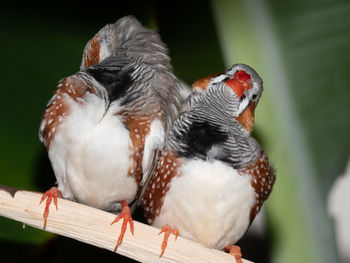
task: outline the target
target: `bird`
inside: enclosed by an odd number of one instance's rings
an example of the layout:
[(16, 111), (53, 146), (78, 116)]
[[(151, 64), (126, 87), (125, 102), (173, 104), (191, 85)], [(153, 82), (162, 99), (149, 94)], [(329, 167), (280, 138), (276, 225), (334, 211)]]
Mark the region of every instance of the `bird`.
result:
[[(255, 108), (257, 104), (257, 102), (255, 103), (250, 103), (248, 108), (236, 117), (235, 118), (245, 127), (247, 131), (251, 132), (253, 128)], [(209, 85), (211, 79), (219, 75), (225, 73), (223, 72), (219, 72), (221, 73), (216, 73), (199, 79), (192, 84), (192, 90), (195, 94), (202, 91), (207, 89)], [(253, 70), (251, 71), (256, 80), (252, 80), (255, 81), (262, 82), (261, 78), (257, 74), (253, 69), (248, 67), (248, 70)], [(261, 89), (260, 94), (255, 95), (260, 97), (263, 90), (262, 86), (260, 83)], [(187, 103), (183, 103), (182, 108), (188, 107)], [(243, 65), (246, 66), (248, 65)]]
[(44, 228), (46, 228), (50, 204), (53, 200), (57, 210), (57, 197), (61, 197), (107, 211), (121, 212), (111, 224), (123, 218), (122, 229), (114, 250), (121, 244), (128, 222), (133, 235), (133, 221), (131, 215), (135, 203), (157, 162), (158, 157), (165, 144), (166, 134), (178, 114), (180, 83), (173, 73), (167, 48), (157, 33), (142, 26), (140, 22), (133, 16), (120, 17), (115, 23), (104, 26), (85, 46), (79, 71), (71, 76), (61, 79), (53, 96), (49, 101), (42, 116), (39, 132), (40, 141), (45, 145), (57, 182), (58, 187), (53, 187), (43, 194), (40, 204), (46, 200), (46, 204), (43, 216), (44, 220)]
[(176, 239), (178, 235), (198, 242), (206, 247), (226, 250), (236, 257), (237, 262), (241, 262), (241, 255), (240, 248), (232, 245), (238, 241), (244, 234), (261, 208), (262, 204), (269, 196), (276, 178), (274, 169), (263, 149), (251, 134), (255, 114), (247, 113), (253, 111), (257, 105), (263, 90), (262, 80), (254, 69), (244, 64), (235, 64), (225, 72), (213, 75), (200, 92), (193, 92), (187, 100), (182, 113), (175, 122), (167, 137), (167, 141), (148, 185), (142, 194), (140, 202), (147, 223), (161, 229), (160, 233), (164, 233), (164, 239), (161, 248), (160, 258), (164, 253), (170, 234), (174, 234)]

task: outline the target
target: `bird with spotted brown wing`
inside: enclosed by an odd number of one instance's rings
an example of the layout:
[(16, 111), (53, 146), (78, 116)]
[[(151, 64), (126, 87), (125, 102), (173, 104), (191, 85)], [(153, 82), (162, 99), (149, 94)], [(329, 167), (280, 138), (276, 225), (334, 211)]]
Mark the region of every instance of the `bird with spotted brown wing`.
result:
[(127, 16), (110, 25), (106, 25), (86, 44), (79, 72), (60, 81), (54, 95), (47, 104), (40, 127), (40, 140), (45, 144), (57, 181), (58, 187), (53, 187), (42, 196), (41, 203), (47, 198), (44, 213), (44, 228), (46, 227), (50, 204), (53, 198), (56, 209), (58, 196), (108, 211), (121, 211), (113, 223), (123, 218), (122, 229), (115, 250), (121, 243), (128, 223), (133, 234), (133, 225), (129, 205), (134, 203), (156, 163), (159, 153), (164, 146), (166, 133), (178, 114), (180, 83), (173, 74), (166, 46), (162, 42), (158, 34), (143, 27), (133, 16)]
[(212, 76), (206, 84), (202, 86), (202, 91), (192, 93), (186, 103), (185, 111), (175, 122), (167, 138), (166, 146), (149, 183), (141, 198), (141, 205), (148, 223), (159, 228), (163, 227), (161, 232), (165, 233), (161, 249), (161, 257), (165, 250), (170, 233), (196, 241), (209, 248), (226, 249), (240, 261), (241, 255), (239, 247), (231, 245), (240, 239), (246, 231), (259, 211), (264, 201), (268, 198), (275, 180), (275, 174), (266, 154), (258, 143), (250, 134), (254, 119), (254, 110), (260, 98), (263, 88), (261, 79), (255, 71), (247, 65), (235, 64), (228, 71)]

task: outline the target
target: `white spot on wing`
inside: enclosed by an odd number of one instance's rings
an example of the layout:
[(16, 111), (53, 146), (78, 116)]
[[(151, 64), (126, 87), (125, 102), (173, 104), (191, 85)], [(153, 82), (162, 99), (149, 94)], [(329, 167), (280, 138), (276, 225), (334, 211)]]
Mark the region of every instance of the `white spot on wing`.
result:
[(142, 184), (146, 181), (148, 176), (149, 176), (148, 171), (151, 167), (154, 153), (157, 150), (162, 150), (164, 145), (164, 128), (162, 122), (158, 119), (154, 119), (150, 125), (150, 129), (149, 133), (146, 137), (145, 139), (144, 152), (142, 161), (143, 173), (144, 174), (142, 180), (141, 184)]

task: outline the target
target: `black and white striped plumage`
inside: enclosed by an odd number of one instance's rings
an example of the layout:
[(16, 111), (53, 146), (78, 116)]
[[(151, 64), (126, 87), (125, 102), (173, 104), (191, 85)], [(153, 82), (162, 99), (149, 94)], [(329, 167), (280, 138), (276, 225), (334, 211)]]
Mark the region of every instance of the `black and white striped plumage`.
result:
[(257, 158), (261, 150), (259, 145), (244, 127), (233, 117), (239, 115), (239, 108), (240, 102), (231, 89), (226, 86), (220, 85), (213, 85), (208, 90), (192, 97), (191, 100), (191, 109), (183, 113), (175, 123), (168, 137), (167, 142), (168, 147), (178, 153), (178, 155), (184, 158), (196, 158), (204, 160), (220, 160), (235, 168), (240, 168)]
[[(239, 240), (245, 232), (260, 209), (263, 202), (268, 196), (271, 191), (275, 176), (267, 157), (256, 140), (251, 136), (250, 132), (241, 122), (240, 116), (259, 101), (262, 89), (262, 81), (250, 67), (240, 64), (234, 66), (227, 72), (214, 76), (205, 90), (193, 93), (186, 103), (185, 111), (175, 122), (167, 137), (167, 142), (151, 180), (141, 199), (141, 203), (148, 223), (159, 228), (166, 225), (178, 229), (179, 235), (198, 242), (208, 247), (220, 249)], [(246, 115), (250, 118), (254, 115)]]

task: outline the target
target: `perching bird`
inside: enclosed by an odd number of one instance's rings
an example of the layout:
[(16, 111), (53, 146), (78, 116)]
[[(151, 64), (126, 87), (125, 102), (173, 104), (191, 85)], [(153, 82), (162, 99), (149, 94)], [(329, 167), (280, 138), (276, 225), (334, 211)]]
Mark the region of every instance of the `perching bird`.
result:
[(161, 232), (165, 232), (161, 255), (163, 255), (169, 234), (173, 233), (198, 242), (210, 248), (222, 249), (227, 248), (240, 259), (240, 249), (231, 245), (239, 240), (246, 231), (270, 193), (275, 180), (275, 175), (266, 155), (258, 143), (250, 134), (254, 114), (246, 114), (253, 111), (259, 100), (263, 89), (261, 79), (253, 69), (243, 64), (236, 64), (226, 72), (212, 77), (203, 92), (193, 93), (188, 100), (186, 110), (175, 122), (167, 138), (167, 142), (148, 186), (141, 198), (141, 205), (148, 223), (159, 228), (163, 227)]
[(106, 25), (87, 43), (79, 72), (60, 81), (54, 95), (47, 104), (40, 127), (40, 140), (45, 144), (58, 184), (58, 190), (55, 186), (44, 194), (41, 201), (47, 197), (44, 219), (45, 228), (51, 201), (53, 197), (57, 208), (57, 195), (65, 198), (108, 211), (121, 211), (115, 222), (124, 217), (122, 230), (115, 249), (121, 244), (128, 222), (133, 233), (133, 223), (128, 205), (134, 201), (155, 165), (159, 153), (164, 146), (166, 133), (178, 114), (180, 83), (173, 74), (166, 46), (162, 42), (158, 34), (143, 27), (133, 16), (127, 16), (110, 25)]

